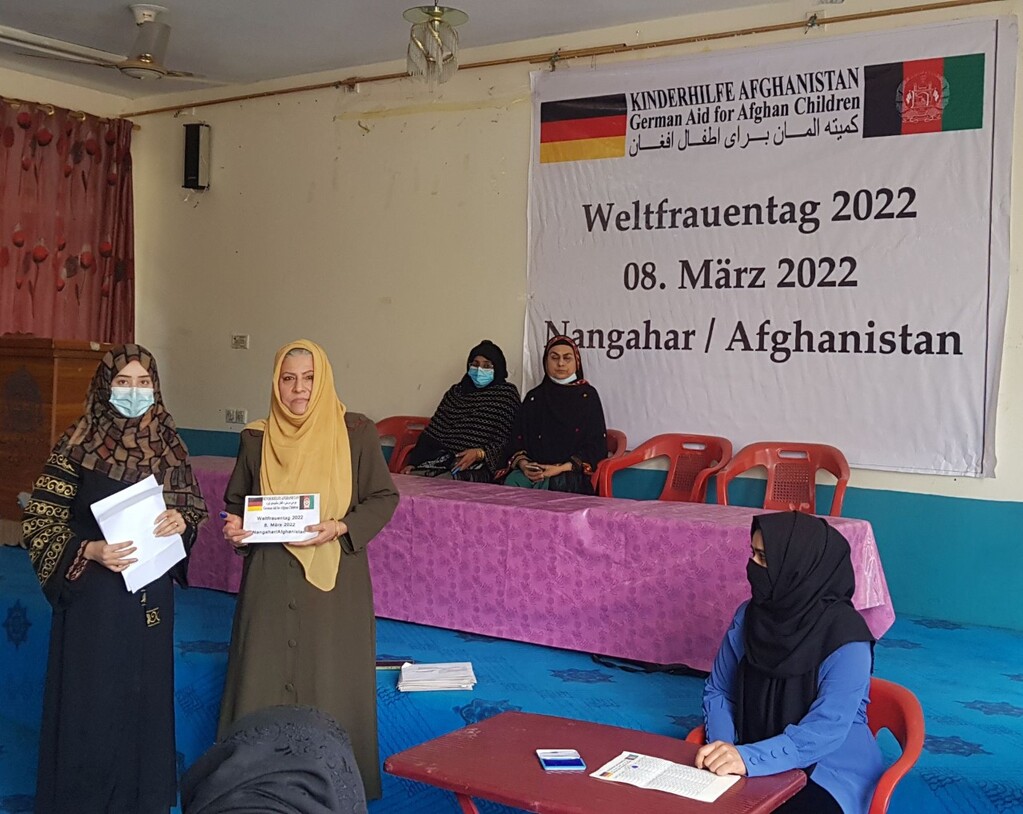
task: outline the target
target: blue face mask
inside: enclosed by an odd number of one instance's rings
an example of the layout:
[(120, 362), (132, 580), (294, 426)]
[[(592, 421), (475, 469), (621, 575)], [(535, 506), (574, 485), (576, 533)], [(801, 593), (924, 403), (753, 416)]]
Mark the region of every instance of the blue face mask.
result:
[(495, 374), (493, 368), (482, 368), (475, 366), (471, 366), (468, 370), (468, 375), (477, 388), (482, 388), (492, 383)]
[(574, 373), (569, 376), (563, 379), (559, 379), (555, 377), (551, 376), (551, 379), (556, 383), (561, 385), (565, 385), (573, 383), (577, 379), (577, 375), (578, 374)]
[(154, 392), (153, 388), (126, 387), (111, 387), (110, 404), (122, 415), (129, 418), (136, 418), (142, 416), (155, 402)]

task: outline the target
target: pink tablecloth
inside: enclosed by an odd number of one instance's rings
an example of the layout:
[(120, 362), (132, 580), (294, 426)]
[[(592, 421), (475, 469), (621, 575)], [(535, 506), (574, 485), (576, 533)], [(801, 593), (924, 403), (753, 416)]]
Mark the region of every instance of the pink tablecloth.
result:
[[(744, 571), (749, 555), (749, 524), (756, 511), (750, 508), (586, 497), (513, 488), (394, 476), (402, 499), (392, 520), (369, 546), (378, 616), (662, 664), (681, 663), (707, 671), (737, 605), (750, 595)], [(858, 582), (854, 602), (878, 638), (893, 624), (894, 612), (869, 522), (835, 517), (831, 521), (850, 542)], [(219, 535), (219, 523), (213, 520), (197, 542), (189, 572), (192, 584), (237, 591), (241, 565)], [(208, 498), (213, 516), (228, 474), (198, 466), (203, 490), (220, 488), (216, 499)]]
[(223, 496), (235, 462), (235, 458), (208, 456), (193, 456), (191, 462), (209, 512), (209, 519), (200, 529), (189, 559), (188, 572), (188, 583), (194, 587), (209, 588), (236, 593), (240, 587), (242, 567), (242, 558), (234, 553), (222, 534), (223, 522), (218, 516), (224, 509)]

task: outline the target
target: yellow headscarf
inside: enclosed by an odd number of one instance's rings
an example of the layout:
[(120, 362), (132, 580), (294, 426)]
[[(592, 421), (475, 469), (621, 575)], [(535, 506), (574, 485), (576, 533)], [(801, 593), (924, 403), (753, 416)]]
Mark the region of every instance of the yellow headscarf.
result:
[[(246, 428), (264, 431), (261, 456), (261, 492), (266, 495), (319, 493), (321, 497), (320, 512), (321, 521), (343, 518), (348, 512), (352, 497), (352, 469), (349, 437), (344, 417), (346, 409), (336, 394), (332, 369), (323, 348), (308, 340), (297, 340), (282, 347), (275, 356), (270, 415), (267, 419), (254, 422)], [(287, 409), (281, 401), (278, 384), (283, 361), (288, 352), (298, 347), (312, 353), (314, 374), (312, 393), (305, 413), (299, 416)], [(334, 587), (341, 559), (341, 547), (337, 539), (318, 546), (285, 546), (302, 564), (307, 581), (321, 590), (328, 591)]]

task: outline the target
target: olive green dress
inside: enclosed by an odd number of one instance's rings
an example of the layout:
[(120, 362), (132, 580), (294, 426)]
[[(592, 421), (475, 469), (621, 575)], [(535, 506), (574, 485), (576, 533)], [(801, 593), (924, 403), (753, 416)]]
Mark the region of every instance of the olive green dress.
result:
[[(375, 620), (366, 546), (391, 518), (399, 499), (383, 457), (375, 425), (363, 415), (349, 412), (345, 417), (349, 433), (352, 459), (352, 496), (349, 511), (342, 519), (349, 531), (341, 538), (342, 556), (336, 586), (327, 593), (306, 582), (301, 564), (282, 544), (258, 544), (243, 550), (246, 558), (235, 614), (219, 728), (221, 734), (235, 721), (254, 710), (277, 705), (300, 704), (314, 707), (332, 715), (350, 735), (368, 799), (381, 797), (377, 731), (375, 659)], [(227, 511), (241, 516), (245, 495), (260, 494), (262, 432), (247, 430), (241, 433), (239, 454), (224, 497)]]

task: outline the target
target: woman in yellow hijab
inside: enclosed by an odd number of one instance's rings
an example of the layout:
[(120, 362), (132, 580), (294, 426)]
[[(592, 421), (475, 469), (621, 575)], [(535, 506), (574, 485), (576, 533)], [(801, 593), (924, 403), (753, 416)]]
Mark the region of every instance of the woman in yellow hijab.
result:
[[(299, 340), (284, 346), (276, 354), (269, 416), (246, 427), (241, 434), (239, 455), (225, 494), (227, 514), (223, 535), (246, 559), (235, 615), (220, 722), (220, 732), (248, 713), (268, 706), (302, 704), (330, 713), (350, 735), (369, 800), (381, 796), (376, 717), (375, 632), (372, 591), (365, 547), (392, 516), (399, 500), (385, 462), (374, 423), (361, 414), (348, 413), (336, 394), (331, 366), (323, 349), (309, 340)], [(321, 522), (306, 529), (316, 537), (296, 543), (248, 545), (241, 518), (246, 495), (300, 494), (319, 493)]]

